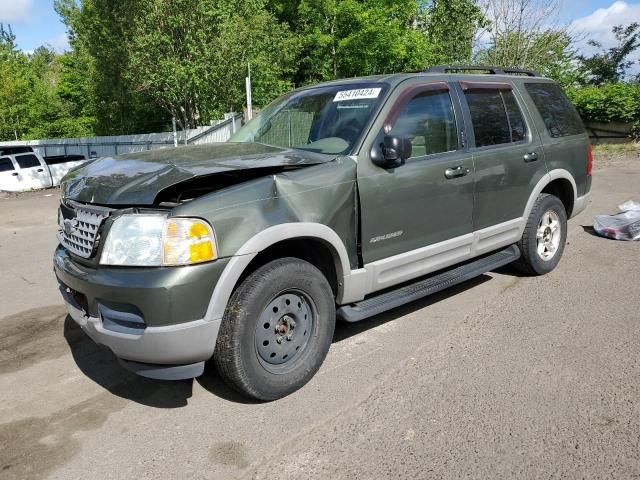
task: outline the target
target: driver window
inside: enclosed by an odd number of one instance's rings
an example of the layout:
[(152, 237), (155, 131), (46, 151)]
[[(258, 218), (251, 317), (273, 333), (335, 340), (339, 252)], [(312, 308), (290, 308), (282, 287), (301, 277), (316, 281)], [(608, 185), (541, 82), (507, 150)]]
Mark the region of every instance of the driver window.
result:
[(391, 135), (410, 138), (412, 145), (412, 158), (458, 150), (458, 136), (454, 110), (449, 92), (435, 92), (429, 91), (418, 94), (409, 101), (397, 119), (389, 133)]

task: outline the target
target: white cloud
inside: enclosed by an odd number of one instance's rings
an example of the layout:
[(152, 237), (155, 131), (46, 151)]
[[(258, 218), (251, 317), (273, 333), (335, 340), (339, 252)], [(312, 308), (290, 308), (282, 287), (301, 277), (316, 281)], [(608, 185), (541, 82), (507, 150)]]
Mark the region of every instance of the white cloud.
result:
[[(597, 10), (590, 15), (576, 19), (571, 25), (571, 30), (578, 35), (579, 40), (577, 44), (578, 50), (583, 54), (587, 56), (596, 53), (599, 49), (587, 44), (588, 40), (595, 40), (602, 44), (603, 49), (610, 48), (618, 44), (611, 29), (617, 25), (627, 25), (633, 22), (640, 21), (640, 3), (628, 3), (624, 1), (615, 1), (607, 8), (601, 8)], [(640, 74), (640, 56), (637, 51), (627, 58), (636, 63), (627, 71), (628, 75), (635, 75)]]
[(67, 33), (63, 32), (48, 40), (44, 43), (57, 52), (61, 53), (62, 52), (70, 49)]
[(28, 19), (32, 8), (33, 0), (0, 0), (0, 22), (14, 22)]
[(640, 3), (628, 3), (624, 1), (616, 1), (607, 8), (601, 8), (589, 15), (575, 20), (571, 25), (571, 29), (578, 34), (585, 37), (581, 46), (586, 50), (591, 49), (585, 44), (588, 40), (592, 39), (602, 43), (603, 47), (608, 48), (613, 46), (617, 43), (611, 29), (617, 25), (627, 25), (635, 21), (640, 21)]

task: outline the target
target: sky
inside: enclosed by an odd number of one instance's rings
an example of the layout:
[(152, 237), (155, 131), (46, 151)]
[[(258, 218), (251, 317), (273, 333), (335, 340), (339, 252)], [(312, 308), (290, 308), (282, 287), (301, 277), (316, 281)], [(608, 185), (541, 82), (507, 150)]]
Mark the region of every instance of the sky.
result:
[[(592, 49), (586, 45), (586, 38), (598, 40), (606, 47), (614, 46), (615, 40), (610, 28), (616, 25), (640, 21), (640, 0), (562, 0), (562, 6), (559, 20), (571, 24), (572, 30), (585, 39), (579, 46), (585, 54), (592, 53)], [(0, 23), (10, 24), (17, 37), (18, 46), (24, 50), (29, 52), (41, 45), (46, 44), (58, 51), (68, 48), (65, 27), (53, 8), (53, 0), (0, 0)]]

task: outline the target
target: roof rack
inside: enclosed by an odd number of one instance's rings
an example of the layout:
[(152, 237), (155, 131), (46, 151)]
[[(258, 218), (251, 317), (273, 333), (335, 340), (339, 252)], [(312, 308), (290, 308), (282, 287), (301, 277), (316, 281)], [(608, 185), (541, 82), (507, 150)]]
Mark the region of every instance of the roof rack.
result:
[(425, 73), (445, 73), (463, 71), (482, 71), (497, 75), (524, 75), (532, 77), (537, 77), (538, 75), (535, 71), (518, 68), (506, 67), (485, 66), (455, 65), (440, 65), (438, 66), (434, 66), (423, 71)]

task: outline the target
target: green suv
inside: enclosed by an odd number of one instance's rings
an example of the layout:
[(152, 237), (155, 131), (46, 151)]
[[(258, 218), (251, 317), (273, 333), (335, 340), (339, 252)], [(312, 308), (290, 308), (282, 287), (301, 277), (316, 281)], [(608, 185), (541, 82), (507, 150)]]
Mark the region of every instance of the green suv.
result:
[(542, 275), (554, 269), (562, 256), (567, 234), (567, 219), (583, 211), (590, 197), (592, 156), (588, 137), (577, 113), (556, 83), (532, 72), (484, 67), (476, 74), (477, 67), (436, 67), (424, 72), (341, 80), (299, 89), (274, 101), (225, 143), (137, 153), (101, 158), (72, 172), (64, 179), (59, 216), (58, 246), (53, 265), (70, 315), (94, 341), (111, 349), (125, 367), (141, 375), (161, 379), (180, 379), (200, 376), (211, 357), (223, 379), (242, 394), (261, 400), (279, 399), (303, 386), (319, 369), (331, 344), (336, 320), (359, 321), (510, 263), (530, 275)]

